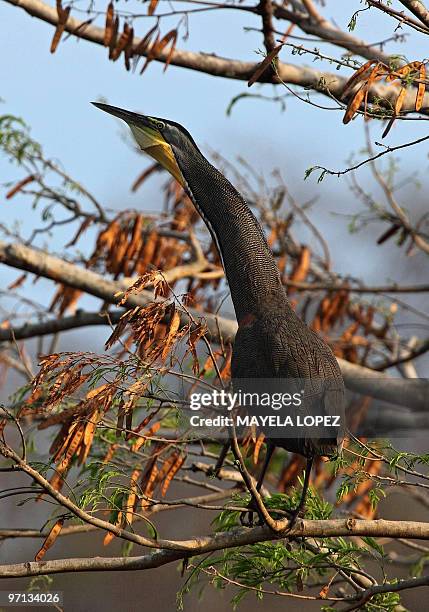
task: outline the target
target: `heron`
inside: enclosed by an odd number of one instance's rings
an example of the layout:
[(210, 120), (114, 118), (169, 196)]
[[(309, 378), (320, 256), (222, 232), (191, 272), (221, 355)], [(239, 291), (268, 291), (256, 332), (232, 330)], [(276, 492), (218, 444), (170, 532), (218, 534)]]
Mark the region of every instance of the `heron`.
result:
[[(277, 266), (261, 226), (243, 197), (219, 170), (214, 167), (201, 152), (190, 133), (178, 123), (170, 120), (140, 114), (102, 103), (92, 103), (98, 108), (124, 121), (129, 127), (138, 146), (172, 175), (185, 190), (207, 227), (218, 250), (230, 291), (238, 326), (234, 344), (231, 365), (231, 381), (259, 379), (305, 380), (309, 393), (311, 409), (327, 415), (335, 414), (344, 419), (344, 383), (338, 363), (331, 349), (321, 336), (308, 327), (291, 306)], [(273, 437), (266, 440), (266, 454), (256, 487), (260, 492), (273, 452), (277, 446), (306, 458), (306, 465), (300, 502), (291, 514), (290, 525), (304, 510), (313, 460), (317, 456), (328, 456), (337, 454), (341, 448), (343, 436), (342, 429), (326, 436)], [(220, 467), (229, 449), (228, 442), (223, 447), (216, 469)]]

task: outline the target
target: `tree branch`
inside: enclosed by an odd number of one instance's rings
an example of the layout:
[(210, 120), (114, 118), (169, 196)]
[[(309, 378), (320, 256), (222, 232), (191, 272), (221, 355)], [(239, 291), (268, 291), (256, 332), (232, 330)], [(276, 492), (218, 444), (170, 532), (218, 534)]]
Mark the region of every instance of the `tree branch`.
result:
[(336, 284), (327, 282), (323, 283), (315, 283), (289, 280), (285, 280), (284, 283), (286, 286), (290, 286), (302, 291), (347, 291), (351, 293), (412, 293), (429, 292), (429, 285), (424, 284), (420, 285), (403, 286), (396, 284), (381, 286), (369, 286), (363, 285), (353, 286), (346, 284)]
[(60, 318), (50, 319), (46, 321), (34, 323), (26, 323), (20, 327), (0, 328), (0, 342), (26, 339), (59, 333), (65, 331), (88, 326), (108, 325), (109, 323), (116, 324), (124, 313), (123, 309), (106, 313), (100, 312), (87, 312), (78, 310), (75, 315)]
[(264, 44), (268, 55), (276, 46), (274, 35), (274, 30), (272, 22), (273, 16), (273, 9), (272, 0), (260, 0), (259, 9), (260, 14), (262, 19), (262, 27), (264, 38)]
[(407, 351), (396, 358), (395, 359), (387, 360), (381, 364), (377, 365), (373, 370), (380, 371), (406, 363), (413, 360), (429, 351), (429, 338), (421, 342), (420, 346)]
[[(0, 241), (0, 262), (11, 267), (27, 271), (83, 291), (111, 304), (116, 304), (115, 294), (128, 288), (127, 284), (120, 281), (107, 280), (100, 274), (84, 269), (41, 251), (19, 244)], [(382, 400), (388, 401), (394, 404), (424, 411), (428, 408), (429, 385), (424, 381), (395, 379), (365, 367), (359, 366), (338, 358), (339, 363), (345, 382), (349, 389)], [(219, 341), (220, 337), (227, 340), (233, 341), (237, 328), (237, 323), (229, 319), (189, 308), (190, 314), (197, 320), (203, 318), (207, 326), (209, 337), (214, 341)], [(143, 307), (154, 301), (152, 293), (144, 290), (135, 295), (128, 295), (125, 308)], [(181, 313), (183, 325), (189, 321), (187, 314)]]
[[(274, 16), (278, 19), (285, 19), (298, 26), (301, 30), (307, 34), (315, 36), (336, 46), (344, 48), (356, 55), (371, 60), (373, 59), (389, 65), (391, 61), (391, 57), (379, 49), (352, 35), (337, 28), (325, 19), (320, 20), (315, 18), (315, 12), (310, 16), (304, 12), (294, 11), (289, 10), (282, 5), (274, 4)], [(309, 1), (307, 4), (307, 11), (310, 4)]]
[(415, 577), (407, 580), (400, 580), (396, 583), (391, 583), (379, 585), (374, 585), (365, 590), (359, 597), (358, 601), (350, 606), (342, 609), (342, 612), (350, 612), (361, 609), (373, 596), (382, 593), (398, 592), (400, 591), (423, 586), (429, 586), (429, 576), (423, 576), (419, 578)]
[[(187, 550), (163, 550), (142, 556), (127, 558), (107, 557), (83, 558), (21, 563), (0, 566), (0, 580), (16, 577), (25, 577), (46, 574), (74, 572), (101, 571), (141, 570), (155, 568), (187, 557), (228, 548), (248, 545), (264, 541), (277, 540), (281, 535), (275, 534), (267, 526), (251, 528), (239, 528), (233, 531), (219, 533), (212, 536), (204, 536), (186, 541), (189, 546)], [(392, 537), (393, 538), (406, 537), (429, 540), (429, 524), (423, 523), (400, 521), (345, 519), (317, 520), (307, 520), (299, 519), (288, 533), (288, 537), (313, 537), (326, 538), (344, 536)], [(288, 519), (284, 524), (287, 528)]]
[[(222, 500), (242, 491), (242, 487), (238, 488), (224, 489), (214, 493), (173, 500), (168, 502), (156, 502), (149, 506), (145, 510), (145, 516), (151, 516), (163, 512), (188, 507), (208, 509), (207, 504)], [(46, 539), (49, 535), (50, 529), (41, 530), (24, 528), (25, 529), (0, 529), (0, 540), (25, 538), (36, 539)], [(99, 527), (89, 524), (65, 526), (58, 535), (58, 537), (67, 536), (98, 531)], [(142, 520), (139, 515), (135, 517), (134, 525)], [(218, 507), (213, 507), (214, 510), (218, 510)], [(32, 491), (37, 491), (33, 488)]]
[(421, 0), (400, 0), (401, 4), (403, 5), (411, 11), (425, 26), (429, 28), (429, 12), (427, 8), (426, 8)]
[(323, 23), (327, 21), (319, 14), (319, 13), (314, 4), (312, 0), (302, 0), (302, 3), (307, 11), (310, 17), (317, 23)]
[(381, 172), (379, 170), (374, 160), (374, 154), (368, 132), (367, 130), (367, 145), (370, 156), (371, 154), (370, 167), (374, 176), (384, 193), (387, 201), (405, 229), (407, 230), (416, 247), (417, 247), (425, 253), (429, 255), (429, 242), (428, 242), (414, 230), (407, 215), (396, 199), (392, 189)]
[(182, 553), (170, 551), (161, 551), (155, 553), (149, 554), (139, 557), (111, 557), (75, 558), (47, 561), (29, 562), (0, 566), (0, 579), (35, 576), (45, 574), (67, 573), (74, 572), (141, 570), (155, 568), (180, 559), (185, 557)]
[(429, 30), (425, 27), (418, 21), (408, 16), (402, 11), (396, 10), (389, 5), (384, 3), (383, 0), (366, 0), (366, 3), (370, 6), (378, 9), (379, 10), (392, 17), (399, 22), (399, 27), (401, 27), (404, 23), (419, 32), (425, 34), (429, 34)]
[[(168, 62), (173, 65), (194, 70), (215, 76), (239, 80), (248, 81), (258, 67), (259, 62), (247, 62), (200, 53), (176, 49), (171, 56), (169, 50), (163, 50), (154, 60), (163, 63)], [(307, 33), (316, 35), (328, 42), (346, 48), (352, 52), (368, 59), (374, 59), (388, 63), (391, 57), (359, 40), (331, 26), (327, 28), (316, 23), (304, 13), (289, 11), (281, 6), (273, 5), (273, 15), (279, 19), (286, 19), (296, 24)], [(314, 90), (330, 97), (341, 98), (347, 79), (331, 72), (318, 71), (312, 68), (279, 62), (277, 72), (282, 82)], [(55, 26), (59, 23), (56, 9), (46, 4), (41, 0), (4, 0), (8, 3), (23, 9), (30, 15)], [(69, 15), (64, 30), (77, 37), (99, 45), (104, 46), (104, 29), (81, 21)], [(370, 88), (367, 99), (381, 101), (388, 107), (393, 109), (398, 93), (398, 87), (378, 83)], [(415, 111), (415, 88), (408, 88), (402, 107), (402, 113)], [(278, 77), (266, 70), (260, 81), (278, 84)], [(426, 92), (420, 113), (429, 113), (429, 92)], [(134, 53), (141, 40), (135, 37), (133, 45)], [(142, 56), (146, 56), (148, 50), (139, 52)], [(250, 7), (249, 12), (259, 12)]]

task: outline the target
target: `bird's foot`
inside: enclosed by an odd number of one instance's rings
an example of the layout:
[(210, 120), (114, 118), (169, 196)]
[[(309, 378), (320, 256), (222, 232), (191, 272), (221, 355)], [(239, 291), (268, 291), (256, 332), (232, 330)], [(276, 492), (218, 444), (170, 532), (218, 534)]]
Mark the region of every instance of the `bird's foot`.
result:
[(287, 532), (289, 532), (295, 525), (298, 518), (303, 518), (305, 515), (305, 506), (298, 506), (297, 508), (291, 511), (290, 510), (290, 515), (288, 525), (286, 531)]
[(247, 506), (248, 510), (240, 513), (240, 522), (242, 526), (249, 527), (253, 527), (255, 524), (254, 520), (255, 514), (258, 516), (258, 520), (256, 524), (260, 526), (265, 523), (264, 518), (260, 512), (259, 508), (257, 506), (254, 499), (252, 499)]
[[(247, 506), (248, 510), (240, 513), (240, 524), (246, 527), (252, 527), (256, 525), (261, 526), (265, 524), (265, 520), (258, 507), (254, 499), (252, 499)], [(289, 520), (288, 525), (286, 529), (286, 533), (290, 531), (295, 525), (298, 518), (303, 518), (305, 515), (305, 506), (300, 505), (296, 508), (288, 512)], [(259, 518), (255, 524), (255, 514)]]

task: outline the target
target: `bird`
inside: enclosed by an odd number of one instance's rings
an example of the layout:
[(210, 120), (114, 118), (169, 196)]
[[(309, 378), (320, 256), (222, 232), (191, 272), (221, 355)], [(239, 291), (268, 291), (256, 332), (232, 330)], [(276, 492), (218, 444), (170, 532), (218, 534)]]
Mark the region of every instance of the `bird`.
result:
[[(217, 248), (225, 272), (238, 325), (231, 362), (231, 377), (234, 388), (247, 385), (239, 381), (272, 380), (286, 380), (301, 381), (305, 388), (306, 410), (313, 414), (338, 415), (344, 425), (344, 383), (338, 363), (329, 345), (298, 316), (290, 303), (276, 263), (261, 226), (244, 198), (225, 176), (206, 159), (188, 131), (176, 121), (144, 115), (102, 103), (93, 102), (96, 107), (124, 121), (129, 127), (138, 146), (171, 174), (185, 190), (207, 227)], [(255, 488), (260, 492), (273, 452), (277, 446), (301, 455), (307, 460), (300, 502), (290, 515), (290, 526), (304, 510), (313, 460), (317, 456), (334, 456), (341, 451), (344, 436), (342, 428), (322, 436), (302, 434), (294, 437), (272, 437), (266, 439), (266, 456)], [(225, 443), (216, 466), (217, 471), (226, 457), (230, 446)], [(256, 508), (250, 504), (250, 518)]]

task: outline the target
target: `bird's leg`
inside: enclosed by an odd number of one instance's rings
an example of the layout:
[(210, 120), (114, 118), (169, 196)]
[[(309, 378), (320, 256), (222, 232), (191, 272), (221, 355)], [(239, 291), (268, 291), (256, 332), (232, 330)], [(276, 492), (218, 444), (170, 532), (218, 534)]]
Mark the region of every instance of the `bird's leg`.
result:
[(228, 440), (223, 446), (215, 466), (213, 470), (209, 470), (208, 475), (211, 476), (217, 477), (218, 474), (224, 463), (227, 454), (230, 448), (231, 444)]
[[(264, 478), (270, 462), (275, 446), (268, 439), (266, 453), (263, 466), (257, 482), (256, 489), (259, 493), (263, 483)], [(240, 516), (240, 521), (242, 525), (247, 526), (253, 526), (253, 515), (254, 511), (258, 512), (259, 520), (260, 525), (264, 524), (264, 520), (259, 513), (253, 499), (252, 499), (248, 505), (249, 511), (247, 512), (243, 512)]]
[(309, 484), (311, 471), (313, 462), (313, 457), (309, 457), (311, 458), (307, 458), (307, 462), (305, 472), (303, 487), (300, 500), (298, 506), (292, 511), (288, 526), (288, 530), (292, 529), (297, 519), (305, 507), (306, 498)]
[(266, 472), (269, 466), (270, 461), (275, 448), (273, 444), (269, 441), (267, 441), (267, 445), (266, 454), (263, 466), (257, 482), (256, 489), (259, 493), (262, 486), (265, 475)]

